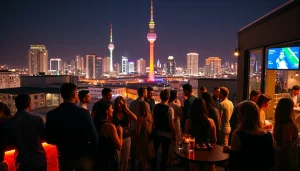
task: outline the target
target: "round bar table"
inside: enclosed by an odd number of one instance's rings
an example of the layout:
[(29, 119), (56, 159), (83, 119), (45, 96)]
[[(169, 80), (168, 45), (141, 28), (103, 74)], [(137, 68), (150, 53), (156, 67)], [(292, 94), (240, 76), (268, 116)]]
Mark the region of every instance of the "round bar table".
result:
[[(229, 154), (223, 152), (223, 146), (212, 144), (211, 144), (213, 148), (211, 151), (205, 150), (195, 150), (187, 152), (183, 152), (183, 150), (178, 147), (176, 147), (175, 152), (176, 155), (183, 160), (195, 163), (204, 164), (214, 164), (226, 162), (229, 158)], [(226, 167), (223, 169), (226, 171), (229, 169)]]

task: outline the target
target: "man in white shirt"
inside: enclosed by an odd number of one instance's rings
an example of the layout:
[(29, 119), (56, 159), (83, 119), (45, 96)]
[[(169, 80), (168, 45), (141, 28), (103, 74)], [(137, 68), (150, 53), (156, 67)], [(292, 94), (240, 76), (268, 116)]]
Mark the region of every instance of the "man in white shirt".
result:
[(90, 103), (91, 99), (91, 97), (88, 90), (83, 90), (79, 91), (78, 95), (80, 102), (79, 106), (83, 108), (88, 110), (87, 104)]
[(296, 85), (295, 84), (292, 88), (292, 90), (290, 94), (290, 98), (293, 100), (294, 104), (295, 105), (300, 103), (300, 93), (299, 95), (300, 91), (300, 86)]

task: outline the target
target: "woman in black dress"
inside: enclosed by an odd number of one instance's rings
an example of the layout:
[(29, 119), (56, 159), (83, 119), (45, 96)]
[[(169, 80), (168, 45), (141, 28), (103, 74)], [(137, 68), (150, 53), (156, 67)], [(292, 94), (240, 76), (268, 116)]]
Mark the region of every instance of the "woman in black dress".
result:
[(122, 146), (122, 142), (123, 130), (121, 126), (115, 126), (107, 121), (112, 119), (113, 114), (113, 110), (112, 103), (107, 101), (104, 101), (99, 103), (100, 104), (96, 106), (94, 121), (95, 126), (98, 132), (99, 137), (98, 140), (98, 150), (95, 157), (94, 166), (94, 171), (106, 170), (109, 171), (118, 171), (119, 169), (117, 151), (115, 150), (120, 150)]

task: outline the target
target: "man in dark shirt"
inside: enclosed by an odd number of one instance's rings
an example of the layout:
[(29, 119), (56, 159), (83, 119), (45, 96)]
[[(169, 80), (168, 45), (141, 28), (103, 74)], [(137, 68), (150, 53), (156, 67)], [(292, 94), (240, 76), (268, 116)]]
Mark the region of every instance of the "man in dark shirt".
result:
[(146, 96), (145, 101), (149, 104), (150, 108), (150, 111), (153, 112), (153, 108), (155, 105), (155, 100), (152, 98), (154, 91), (152, 87), (147, 87), (147, 98)]
[(94, 118), (96, 110), (96, 106), (97, 106), (101, 103), (99, 102), (106, 101), (111, 101), (112, 99), (112, 89), (108, 88), (103, 88), (102, 93), (102, 98), (93, 105), (91, 114), (92, 118)]
[(220, 93), (220, 87), (215, 87), (214, 90), (214, 92), (212, 96), (214, 104), (217, 110), (218, 109), (219, 111), (220, 99), (219, 97)]
[(42, 145), (42, 140), (44, 136), (44, 121), (40, 116), (29, 113), (31, 109), (31, 99), (29, 94), (19, 94), (15, 99), (15, 104), (17, 111), (15, 115), (9, 120), (5, 124), (3, 130), (3, 139), (5, 146), (10, 145), (15, 146), (18, 152), (16, 159), (16, 163), (17, 171), (46, 171), (47, 169), (46, 153)]
[(182, 86), (183, 88), (183, 92), (184, 96), (188, 99), (184, 100), (183, 112), (183, 116), (181, 120), (181, 127), (183, 132), (184, 132), (185, 124), (186, 120), (190, 118), (191, 114), (191, 109), (193, 102), (196, 97), (192, 95), (192, 85), (190, 84), (186, 84)]
[(45, 130), (46, 134), (46, 139), (47, 143), (56, 145), (59, 153), (59, 158), (60, 171), (82, 171), (80, 170), (89, 171), (93, 171), (93, 162), (92, 158), (96, 152), (97, 148), (98, 140), (98, 135), (88, 110), (82, 108), (76, 105), (78, 98), (77, 89), (75, 84), (70, 83), (66, 83), (61, 86), (60, 91), (63, 99), (63, 103), (57, 108), (47, 113), (46, 120), (46, 126)]

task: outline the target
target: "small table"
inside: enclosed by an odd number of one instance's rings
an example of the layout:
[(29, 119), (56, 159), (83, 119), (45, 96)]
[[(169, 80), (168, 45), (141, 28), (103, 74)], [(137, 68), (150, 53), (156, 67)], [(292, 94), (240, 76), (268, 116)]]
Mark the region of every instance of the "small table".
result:
[[(175, 152), (176, 155), (180, 158), (187, 161), (195, 163), (204, 164), (215, 164), (224, 162), (228, 160), (229, 158), (229, 154), (223, 152), (223, 146), (212, 144), (211, 144), (213, 148), (211, 151), (197, 150), (187, 152), (183, 152), (183, 150), (178, 147), (176, 147)], [(226, 166), (225, 169), (226, 170), (227, 170)]]

